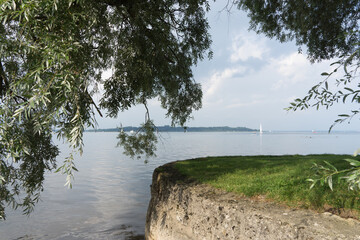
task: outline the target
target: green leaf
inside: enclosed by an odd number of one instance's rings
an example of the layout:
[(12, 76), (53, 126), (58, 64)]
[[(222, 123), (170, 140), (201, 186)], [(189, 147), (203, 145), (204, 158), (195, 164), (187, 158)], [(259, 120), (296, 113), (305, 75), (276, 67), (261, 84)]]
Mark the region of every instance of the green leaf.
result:
[(336, 64), (340, 64), (341, 62), (342, 61), (337, 61), (330, 64), (330, 66), (332, 66)]
[(332, 170), (337, 171), (338, 171), (336, 167), (330, 163), (328, 161), (324, 160), (324, 163), (332, 169)]
[(353, 159), (343, 159), (346, 161), (350, 163), (350, 165), (357, 167), (360, 166), (360, 161)]
[(5, 178), (4, 177), (0, 175), (0, 184), (3, 184), (5, 182)]
[(328, 183), (328, 185), (332, 192), (333, 190), (333, 185), (332, 176), (329, 176), (327, 181)]
[(16, 10), (16, 4), (15, 0), (12, 0), (12, 6), (13, 10)]
[(312, 183), (309, 188), (310, 189), (311, 189), (316, 185), (317, 181), (317, 180), (310, 179), (306, 179), (306, 181), (312, 182)]
[(350, 88), (346, 87), (343, 88), (351, 92), (354, 92), (354, 90)]

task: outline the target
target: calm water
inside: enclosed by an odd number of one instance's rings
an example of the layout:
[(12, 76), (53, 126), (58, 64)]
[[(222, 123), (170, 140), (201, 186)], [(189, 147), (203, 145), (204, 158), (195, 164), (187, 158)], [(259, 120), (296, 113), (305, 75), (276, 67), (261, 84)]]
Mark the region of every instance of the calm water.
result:
[[(132, 160), (122, 154), (122, 149), (116, 147), (116, 133), (84, 133), (85, 145), (83, 156), (77, 158), (77, 166), (80, 172), (76, 173), (73, 189), (69, 190), (64, 187), (65, 177), (60, 174), (48, 174), (41, 202), (36, 207), (30, 217), (23, 216), (20, 211), (7, 211), (7, 221), (0, 223), (0, 239), (68, 239), (72, 240), (89, 239), (143, 239), (146, 210), (150, 197), (150, 188), (152, 172), (158, 166), (171, 161), (208, 156), (231, 155), (252, 155), (317, 154), (325, 153), (344, 154), (350, 154), (360, 147), (360, 133), (315, 133), (265, 133), (261, 135), (250, 133), (241, 133), (229, 132), (227, 133), (162, 133), (162, 141), (159, 145), (157, 153), (158, 157), (150, 160), (148, 164), (144, 164), (144, 160)], [(66, 145), (60, 144), (59, 146), (62, 152), (59, 161), (63, 159), (69, 151)]]

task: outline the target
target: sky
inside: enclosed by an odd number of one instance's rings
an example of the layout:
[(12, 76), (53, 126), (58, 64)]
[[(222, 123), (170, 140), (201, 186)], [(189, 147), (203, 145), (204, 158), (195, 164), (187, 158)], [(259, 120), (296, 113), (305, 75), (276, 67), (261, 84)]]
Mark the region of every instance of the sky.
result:
[[(311, 64), (306, 55), (306, 48), (302, 47), (304, 53), (298, 54), (298, 47), (294, 42), (281, 43), (275, 39), (270, 39), (263, 35), (258, 35), (253, 31), (249, 31), (249, 19), (245, 12), (234, 8), (229, 12), (223, 10), (224, 2), (219, 1), (212, 4), (208, 17), (213, 43), (211, 47), (214, 54), (211, 60), (206, 59), (193, 68), (195, 81), (202, 85), (203, 93), (203, 106), (200, 110), (193, 113), (193, 118), (186, 125), (190, 127), (211, 126), (245, 127), (257, 129), (261, 123), (265, 131), (314, 131), (328, 130), (339, 113), (348, 113), (352, 106), (341, 104), (337, 105), (328, 110), (324, 109), (289, 112), (285, 110), (295, 98), (301, 98), (305, 96), (309, 89), (323, 79), (320, 73), (330, 71), (330, 65), (334, 60)], [(110, 128), (122, 126), (137, 126), (145, 121), (145, 107), (138, 106), (125, 112), (120, 113), (117, 119), (103, 118), (97, 117), (98, 128)], [(166, 111), (162, 109), (158, 100), (154, 99), (149, 102), (150, 116), (158, 126), (171, 125), (171, 119), (165, 117)], [(358, 120), (354, 119), (350, 124), (344, 123), (336, 126), (333, 130), (360, 130)]]

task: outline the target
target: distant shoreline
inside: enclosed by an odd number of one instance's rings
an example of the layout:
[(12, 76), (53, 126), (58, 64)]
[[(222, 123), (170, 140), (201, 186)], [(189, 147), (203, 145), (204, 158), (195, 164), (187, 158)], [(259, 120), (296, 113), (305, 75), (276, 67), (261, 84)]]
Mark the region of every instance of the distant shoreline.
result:
[[(259, 130), (257, 129), (252, 129), (244, 127), (230, 127), (226, 126), (212, 127), (180, 127), (162, 126), (158, 126), (156, 130), (160, 132), (259, 132)], [(128, 127), (118, 128), (97, 129), (93, 129), (85, 130), (85, 132), (119, 132), (121, 129), (126, 132), (133, 131), (137, 131), (141, 128), (137, 127), (127, 126)]]
[[(242, 132), (259, 133), (259, 129), (252, 129), (244, 127), (229, 127), (225, 126), (211, 127), (188, 127), (185, 129), (182, 127), (160, 126), (155, 129), (159, 132)], [(314, 135), (321, 134), (329, 134), (328, 130), (320, 130), (316, 131), (308, 130), (276, 130), (272, 131), (264, 131), (264, 134), (269, 134), (271, 133), (276, 134), (303, 133)], [(121, 128), (115, 128), (93, 129), (88, 129), (84, 132), (120, 132), (121, 129), (126, 132), (134, 131), (135, 132), (141, 128), (137, 127), (128, 126)], [(360, 134), (360, 131), (356, 130), (334, 130), (329, 133), (332, 134)]]

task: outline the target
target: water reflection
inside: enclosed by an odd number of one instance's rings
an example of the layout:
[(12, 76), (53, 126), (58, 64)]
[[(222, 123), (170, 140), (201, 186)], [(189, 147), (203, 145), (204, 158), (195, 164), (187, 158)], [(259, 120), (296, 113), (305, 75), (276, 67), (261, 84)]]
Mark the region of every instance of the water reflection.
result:
[(262, 139), (263, 133), (262, 133), (260, 134), (259, 135), (259, 147), (260, 155), (264, 154), (263, 153), (262, 148)]
[[(83, 232), (78, 233), (74, 232), (70, 232), (50, 239), (59, 240), (86, 240), (91, 239), (95, 240), (99, 239), (120, 240), (144, 240), (145, 236), (142, 234), (138, 234), (136, 230), (131, 226), (124, 225), (120, 225), (119, 227), (99, 232), (92, 232), (91, 230), (85, 233)], [(36, 236), (27, 235), (14, 239), (17, 240), (35, 240), (39, 239), (39, 236)], [(50, 236), (44, 236), (45, 238), (44, 239)]]
[[(69, 190), (64, 187), (65, 178), (60, 174), (48, 174), (46, 178), (45, 190), (42, 196), (42, 201), (36, 207), (35, 211), (29, 218), (22, 216), (20, 211), (7, 210), (8, 220), (0, 223), (0, 239), (24, 239), (28, 240), (37, 239), (72, 239), (76, 240), (95, 239), (144, 239), (144, 228), (146, 211), (150, 197), (150, 186), (153, 169), (160, 165), (170, 161), (200, 157), (226, 155), (250, 155), (311, 154), (324, 153), (351, 154), (354, 150), (359, 148), (359, 135), (342, 133), (329, 135), (325, 133), (316, 134), (308, 133), (265, 133), (261, 134), (229, 132), (230, 133), (164, 133), (158, 147), (157, 158), (152, 159), (145, 165), (143, 160), (133, 160), (122, 155), (122, 150), (116, 147), (116, 133), (84, 133), (85, 147), (83, 156), (77, 158), (77, 167), (81, 171), (76, 173), (73, 189)], [(59, 161), (69, 153), (68, 147), (60, 145), (62, 151)]]

